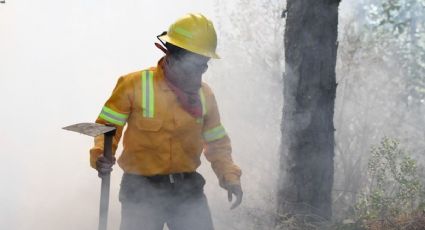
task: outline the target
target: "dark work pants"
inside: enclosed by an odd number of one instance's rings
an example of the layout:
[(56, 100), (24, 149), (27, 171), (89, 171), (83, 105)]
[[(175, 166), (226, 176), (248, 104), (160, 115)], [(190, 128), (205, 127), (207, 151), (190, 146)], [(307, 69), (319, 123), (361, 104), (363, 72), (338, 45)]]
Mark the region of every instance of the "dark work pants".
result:
[(176, 178), (173, 184), (165, 177), (158, 180), (136, 175), (128, 174), (124, 174), (122, 179), (120, 193), (120, 199), (122, 207), (122, 217), (120, 230), (163, 230), (165, 222), (170, 230), (214, 230), (210, 212), (206, 198), (203, 192), (203, 188), (205, 181), (200, 174), (195, 173), (183, 178)]

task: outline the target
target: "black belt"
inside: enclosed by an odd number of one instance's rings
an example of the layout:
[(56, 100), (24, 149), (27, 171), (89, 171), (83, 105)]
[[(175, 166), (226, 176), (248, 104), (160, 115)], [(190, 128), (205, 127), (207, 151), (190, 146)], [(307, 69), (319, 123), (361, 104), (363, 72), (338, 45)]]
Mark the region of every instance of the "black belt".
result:
[(150, 181), (153, 182), (158, 183), (162, 182), (174, 184), (176, 181), (180, 181), (186, 179), (192, 178), (196, 173), (197, 172), (186, 172), (182, 173), (175, 173), (163, 175), (145, 176), (144, 177)]

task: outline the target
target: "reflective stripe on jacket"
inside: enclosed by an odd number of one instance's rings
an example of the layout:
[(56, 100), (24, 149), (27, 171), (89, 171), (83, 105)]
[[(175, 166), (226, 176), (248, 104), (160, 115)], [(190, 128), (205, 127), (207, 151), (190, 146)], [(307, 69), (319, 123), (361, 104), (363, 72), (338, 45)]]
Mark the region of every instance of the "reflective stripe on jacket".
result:
[[(105, 104), (96, 122), (104, 124), (109, 123), (113, 124), (118, 128), (113, 143), (113, 152), (114, 154), (123, 131), (124, 125), (128, 124), (123, 139), (123, 151), (118, 160), (119, 165), (125, 172), (145, 176), (167, 174), (181, 172), (194, 172), (199, 166), (201, 153), (204, 152), (219, 180), (221, 185), (240, 183), (239, 179), (241, 174), (240, 169), (232, 162), (230, 139), (221, 123), (216, 100), (210, 88), (203, 82), (200, 93), (203, 111), (203, 117), (197, 119), (193, 117), (181, 107), (175, 95), (164, 80), (164, 75), (160, 66), (129, 74), (120, 78), (111, 96)], [(103, 136), (95, 137), (95, 146), (90, 150), (91, 156), (91, 166), (95, 167), (96, 158), (103, 152)]]

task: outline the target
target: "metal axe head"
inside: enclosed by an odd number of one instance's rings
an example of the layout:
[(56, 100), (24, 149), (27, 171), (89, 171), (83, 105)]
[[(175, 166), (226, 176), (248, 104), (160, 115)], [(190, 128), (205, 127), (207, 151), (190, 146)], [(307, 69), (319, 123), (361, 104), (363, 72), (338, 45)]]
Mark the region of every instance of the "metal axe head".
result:
[(72, 125), (65, 127), (63, 127), (63, 129), (76, 132), (82, 134), (88, 135), (94, 137), (103, 134), (107, 133), (116, 129), (115, 127), (109, 126), (104, 125), (96, 123), (80, 123)]

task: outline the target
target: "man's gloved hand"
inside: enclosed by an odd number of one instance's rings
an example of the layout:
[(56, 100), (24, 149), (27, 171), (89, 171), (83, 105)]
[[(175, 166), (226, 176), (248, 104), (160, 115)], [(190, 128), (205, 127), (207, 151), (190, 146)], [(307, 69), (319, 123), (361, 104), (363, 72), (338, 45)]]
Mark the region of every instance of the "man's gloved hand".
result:
[(231, 184), (226, 186), (226, 190), (228, 191), (228, 198), (229, 202), (231, 202), (233, 197), (232, 195), (234, 195), (236, 196), (236, 200), (232, 205), (230, 209), (233, 209), (240, 205), (242, 201), (243, 193), (242, 189), (240, 184)]
[(100, 155), (97, 159), (96, 163), (96, 167), (98, 172), (98, 176), (101, 177), (108, 174), (112, 171), (112, 166), (115, 164), (116, 160), (116, 159), (113, 155), (112, 157), (112, 161), (106, 158), (104, 155)]

